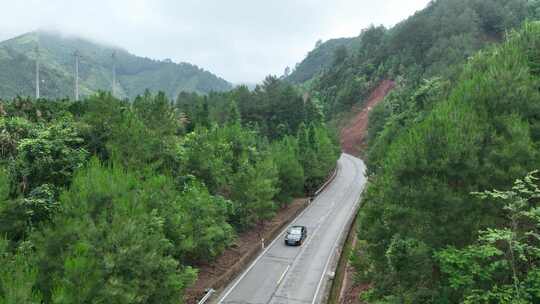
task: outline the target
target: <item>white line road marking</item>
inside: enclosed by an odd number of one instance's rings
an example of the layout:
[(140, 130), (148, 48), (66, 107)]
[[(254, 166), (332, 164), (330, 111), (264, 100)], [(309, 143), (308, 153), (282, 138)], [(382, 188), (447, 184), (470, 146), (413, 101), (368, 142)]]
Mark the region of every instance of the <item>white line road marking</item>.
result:
[[(337, 238), (336, 239), (332, 247), (332, 251), (330, 253), (329, 257), (328, 257), (320, 279), (318, 284), (312, 301), (311, 304), (315, 304), (320, 291), (321, 286), (324, 279), (327, 273), (330, 262), (334, 255), (337, 248), (338, 241), (341, 239), (345, 229), (344, 224), (345, 226), (347, 222), (345, 222), (342, 226), (341, 232), (339, 237)], [(356, 215), (351, 214), (356, 207), (359, 203), (360, 202), (355, 202), (351, 208), (349, 213), (351, 217)], [(365, 187), (365, 183), (364, 186), (361, 188), (360, 193), (362, 193)], [(356, 170), (356, 171), (358, 175), (359, 170)], [(347, 156), (349, 155), (344, 154)], [(356, 164), (355, 167), (357, 167)]]
[[(318, 301), (325, 284), (329, 269), (334, 257), (337, 255), (337, 245), (347, 231), (345, 229), (348, 222), (355, 216), (353, 212), (359, 205), (360, 194), (365, 186), (365, 167), (357, 164), (354, 158), (344, 153), (342, 159), (346, 161), (338, 163), (338, 177), (345, 166), (350, 169), (354, 169), (354, 174), (347, 173), (343, 175), (347, 180), (353, 177), (356, 182), (349, 185), (342, 183), (340, 187), (334, 188), (330, 191), (323, 191), (320, 196), (316, 196), (313, 202), (320, 201), (326, 203), (321, 205), (311, 204), (300, 213), (289, 225), (302, 224), (302, 216), (310, 209), (315, 208), (317, 217), (308, 217), (310, 222), (314, 221), (314, 225), (310, 227), (311, 232), (298, 252), (293, 256), (287, 257), (293, 260), (289, 263), (280, 265), (286, 267), (280, 275), (279, 273), (279, 279), (268, 284), (266, 292), (270, 292), (270, 288), (274, 289), (268, 302), (272, 302), (272, 298), (280, 298), (284, 295), (289, 293), (289, 285), (296, 282), (297, 271), (299, 267), (298, 263), (311, 243), (318, 242), (320, 230), (327, 226), (333, 221), (328, 218), (335, 216), (344, 217), (348, 219), (339, 224), (334, 222), (332, 230), (325, 235), (337, 233), (337, 238), (333, 239), (323, 238), (328, 243), (333, 243), (333, 247), (325, 247), (324, 251), (329, 250), (326, 256), (318, 255), (319, 263), (323, 263), (323, 271), (318, 279), (316, 276), (311, 281), (311, 286), (316, 287), (315, 293), (311, 301), (309, 302), (310, 292), (305, 294), (307, 302), (314, 304)], [(267, 256), (270, 249), (276, 248), (279, 252), (276, 242), (280, 240), (288, 227), (285, 227), (272, 242), (267, 246), (249, 266), (232, 284), (218, 300), (218, 304), (222, 304), (226, 302), (228, 297), (235, 291), (233, 295), (242, 297), (242, 294), (237, 294), (237, 290), (238, 286), (251, 285), (245, 280), (247, 275), (256, 272), (259, 268), (255, 266), (261, 262), (262, 258)], [(337, 212), (338, 201), (342, 201), (348, 204), (353, 203), (347, 209)], [(358, 201), (352, 202), (349, 197), (351, 194), (356, 197), (358, 193)], [(264, 299), (265, 302), (267, 296), (265, 292)], [(319, 267), (316, 272), (322, 271)], [(363, 174), (364, 178), (359, 177)], [(348, 217), (344, 215), (348, 213)], [(322, 260), (326, 257), (326, 261)]]
[(279, 290), (281, 281), (285, 278), (288, 271), (291, 266), (294, 267), (297, 263), (299, 259), (303, 254), (305, 250), (309, 247), (309, 245), (314, 238), (318, 231), (323, 225), (322, 225), (326, 220), (331, 213), (335, 206), (336, 202), (334, 201), (331, 206), (330, 211), (323, 216), (318, 222), (316, 227), (312, 233), (306, 238), (305, 243), (302, 243), (300, 251), (296, 254), (292, 262), (288, 266), (285, 272), (283, 273), (276, 286), (269, 301), (273, 300), (272, 299)]
[[(279, 239), (281, 239), (281, 235), (283, 235), (288, 228), (288, 226), (286, 226), (280, 233), (266, 248), (252, 263), (242, 274), (235, 282), (231, 287), (221, 298), (218, 302), (218, 304), (224, 303), (223, 302), (223, 301), (236, 287), (249, 272), (266, 253), (269, 249), (270, 250), (275, 243)], [(309, 206), (308, 206), (299, 214), (297, 218), (298, 218), (307, 211)]]
[[(276, 237), (266, 248), (251, 264), (234, 283), (231, 288), (227, 290), (223, 296), (219, 299), (218, 304), (223, 303), (223, 300), (227, 298), (227, 297), (236, 287), (243, 279), (249, 272), (266, 253), (267, 251), (271, 249), (276, 242), (281, 239), (281, 236), (285, 233), (288, 228), (287, 224), (282, 231)], [(319, 195), (313, 200), (312, 204), (310, 204), (289, 224), (294, 224), (303, 214), (309, 210), (315, 201), (319, 199)], [(337, 170), (339, 171), (342, 169), (340, 168)]]
[[(344, 228), (343, 230), (342, 228), (342, 232), (340, 235), (335, 241), (332, 247), (332, 249), (328, 257), (324, 268), (321, 277), (319, 281), (312, 301), (311, 304), (315, 304), (322, 285), (322, 283), (327, 273), (330, 262), (334, 256), (335, 252), (337, 248), (337, 245), (342, 236)], [(354, 204), (350, 211), (354, 210), (355, 206)]]
[(288, 265), (284, 272), (282, 274), (277, 282), (277, 285), (279, 285), (283, 279), (290, 268), (291, 265)]

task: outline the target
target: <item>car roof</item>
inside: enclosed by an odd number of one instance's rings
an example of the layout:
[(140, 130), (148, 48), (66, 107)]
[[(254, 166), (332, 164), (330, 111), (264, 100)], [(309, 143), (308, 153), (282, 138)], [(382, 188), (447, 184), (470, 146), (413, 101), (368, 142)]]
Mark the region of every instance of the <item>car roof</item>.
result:
[(295, 231), (305, 229), (305, 226), (292, 226), (287, 230), (290, 231)]

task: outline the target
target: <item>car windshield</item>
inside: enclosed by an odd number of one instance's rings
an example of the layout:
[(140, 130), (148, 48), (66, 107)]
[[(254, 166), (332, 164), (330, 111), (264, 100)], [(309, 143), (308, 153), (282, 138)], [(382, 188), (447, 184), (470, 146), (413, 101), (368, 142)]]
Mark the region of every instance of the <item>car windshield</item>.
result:
[(290, 234), (296, 235), (300, 235), (301, 233), (301, 228), (299, 227), (292, 227), (294, 228), (290, 228), (288, 232)]

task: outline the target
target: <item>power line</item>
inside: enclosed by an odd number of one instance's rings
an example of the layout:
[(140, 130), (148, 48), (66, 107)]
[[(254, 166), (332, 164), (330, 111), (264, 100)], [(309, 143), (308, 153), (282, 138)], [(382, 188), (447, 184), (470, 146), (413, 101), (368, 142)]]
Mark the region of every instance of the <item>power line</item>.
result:
[(78, 101), (79, 99), (79, 55), (80, 57), (78, 49), (77, 51), (76, 49), (74, 53), (75, 61), (75, 72), (74, 79), (75, 87), (74, 91), (75, 101)]
[(113, 51), (112, 56), (112, 95), (114, 98), (116, 91), (115, 93), (116, 81), (116, 51)]
[(40, 71), (40, 58), (39, 39), (39, 33), (37, 37), (36, 56), (36, 60), (35, 69), (36, 67), (35, 74), (35, 80), (36, 84), (35, 91), (36, 89), (35, 96), (36, 94), (36, 99), (39, 99), (40, 97), (40, 79), (39, 75)]

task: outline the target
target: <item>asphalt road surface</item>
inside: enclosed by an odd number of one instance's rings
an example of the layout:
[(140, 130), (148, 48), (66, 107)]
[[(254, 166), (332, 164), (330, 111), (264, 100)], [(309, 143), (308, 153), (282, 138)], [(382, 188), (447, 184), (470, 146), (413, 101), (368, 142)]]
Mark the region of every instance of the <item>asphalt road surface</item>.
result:
[(347, 224), (352, 217), (366, 182), (364, 163), (359, 159), (344, 153), (338, 161), (338, 172), (336, 177), (318, 197), (293, 221), (292, 225), (303, 225), (307, 227), (308, 235), (302, 246), (292, 247), (284, 245), (284, 232), (276, 238), (250, 266), (249, 268), (227, 287), (218, 299), (218, 303), (229, 304), (243, 303), (248, 304), (286, 303), (293, 304), (308, 304), (319, 303), (322, 298), (322, 288), (328, 279), (330, 261), (335, 259), (334, 255), (339, 244), (338, 240), (346, 233)]

